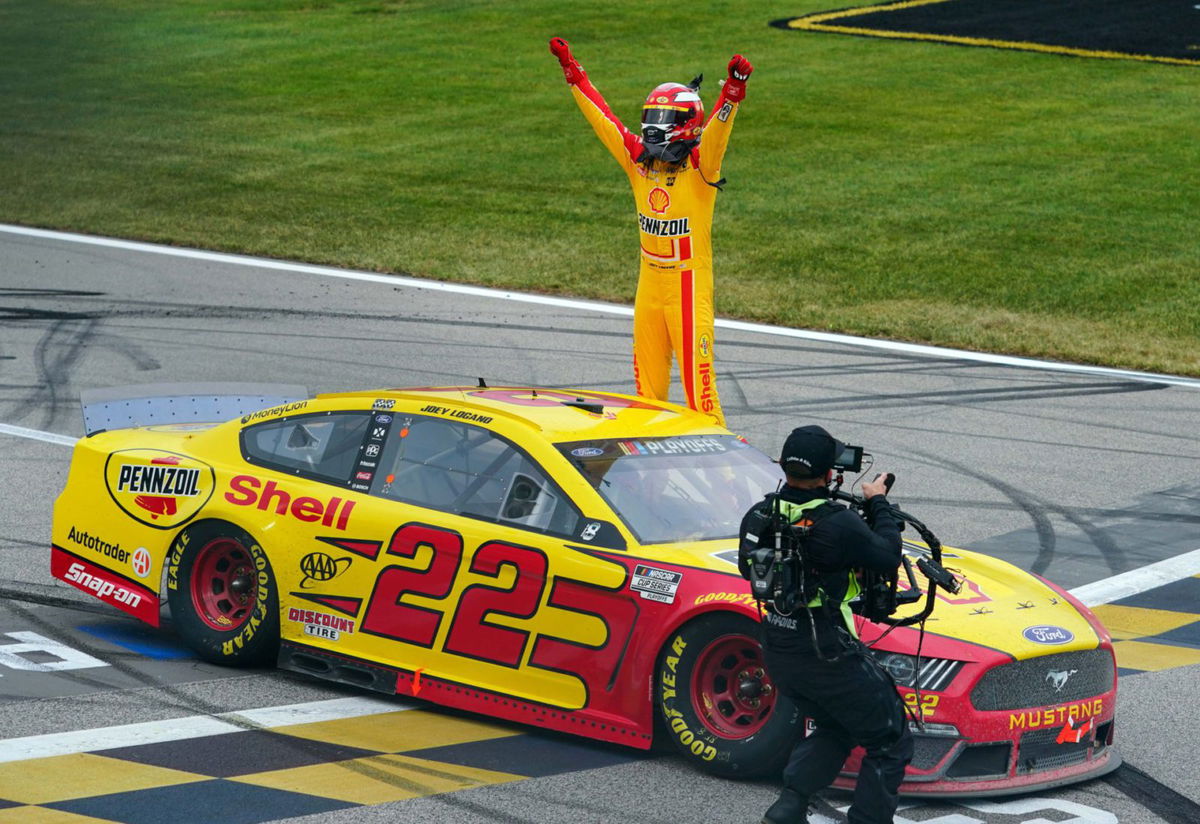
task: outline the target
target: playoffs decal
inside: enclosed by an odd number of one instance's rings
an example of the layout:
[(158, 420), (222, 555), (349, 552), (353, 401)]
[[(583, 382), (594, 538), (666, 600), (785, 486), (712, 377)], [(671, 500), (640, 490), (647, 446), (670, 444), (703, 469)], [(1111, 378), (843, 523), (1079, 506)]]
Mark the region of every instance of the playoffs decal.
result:
[(188, 456), (155, 449), (135, 448), (114, 452), (108, 457), (105, 467), (105, 484), (110, 495), (119, 508), (136, 521), (157, 529), (171, 529), (184, 524), (196, 515), (212, 496), (215, 486), (215, 475), (211, 465)]

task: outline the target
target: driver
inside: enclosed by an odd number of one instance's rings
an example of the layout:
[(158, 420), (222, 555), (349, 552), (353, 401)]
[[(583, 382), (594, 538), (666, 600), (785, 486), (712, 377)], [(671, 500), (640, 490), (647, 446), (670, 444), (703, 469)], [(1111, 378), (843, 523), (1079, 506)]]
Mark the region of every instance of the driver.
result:
[[(766, 812), (763, 824), (804, 824), (810, 796), (831, 784), (855, 745), (865, 749), (848, 818), (849, 824), (892, 824), (898, 800), (898, 789), (913, 751), (913, 742), (895, 685), (859, 640), (848, 603), (860, 590), (855, 572), (861, 568), (893, 573), (901, 562), (901, 543), (898, 523), (892, 515), (883, 474), (861, 487), (866, 501), (866, 520), (829, 498), (831, 471), (844, 446), (819, 425), (795, 428), (785, 441), (780, 461), (787, 483), (777, 495), (779, 511), (792, 524), (810, 527), (804, 546), (811, 563), (804, 569), (818, 581), (817, 598), (784, 614), (767, 604), (762, 615), (762, 639), (767, 666), (777, 686), (796, 702), (802, 714), (814, 721), (816, 731), (796, 744), (784, 770), (781, 796)], [(769, 538), (752, 533), (774, 506), (775, 495), (770, 495), (745, 514), (740, 533), (753, 547)], [(738, 555), (743, 577), (749, 577), (748, 559)]]
[(564, 39), (552, 38), (549, 49), (558, 59), (577, 103), (599, 138), (621, 166), (631, 183), (638, 215), (641, 244), (641, 260), (634, 312), (634, 374), (637, 394), (657, 400), (668, 400), (672, 351), (678, 364), (688, 406), (709, 415), (718, 426), (725, 424), (716, 389), (714, 368), (711, 224), (717, 191), (723, 182), (719, 174), (733, 123), (753, 67), (742, 55), (735, 55), (728, 64), (729, 75), (723, 85), (712, 116), (706, 121), (699, 93), (700, 76), (688, 84), (664, 83), (651, 90), (642, 107), (640, 136), (627, 129), (592, 84)]

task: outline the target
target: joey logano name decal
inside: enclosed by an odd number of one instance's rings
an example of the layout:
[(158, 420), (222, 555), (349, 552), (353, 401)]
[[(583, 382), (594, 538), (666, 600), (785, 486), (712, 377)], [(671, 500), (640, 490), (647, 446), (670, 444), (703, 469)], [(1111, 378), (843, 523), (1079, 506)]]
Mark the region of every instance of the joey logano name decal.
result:
[(184, 524), (197, 514), (210, 498), (215, 488), (214, 471), (208, 464), (188, 456), (156, 449), (134, 448), (114, 452), (106, 459), (105, 482), (110, 495), (121, 510), (138, 522), (159, 529), (170, 529)]

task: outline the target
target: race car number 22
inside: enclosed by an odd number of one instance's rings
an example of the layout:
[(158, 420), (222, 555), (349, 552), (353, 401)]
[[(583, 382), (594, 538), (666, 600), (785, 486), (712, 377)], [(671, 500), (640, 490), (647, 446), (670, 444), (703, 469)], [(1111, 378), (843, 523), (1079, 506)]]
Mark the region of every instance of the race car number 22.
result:
[[(476, 582), (465, 586), (455, 602), (450, 598), (463, 566), (463, 538), (457, 531), (420, 523), (409, 523), (396, 530), (384, 556), (415, 560), (423, 546), (432, 549), (427, 567), (389, 566), (380, 571), (362, 620), (363, 632), (426, 648), (435, 647), (443, 618), (452, 617), (442, 645), (442, 652), (513, 668), (520, 668), (531, 632), (488, 622), (489, 616), (500, 615), (521, 620), (534, 617), (550, 579), (546, 554), (535, 548), (499, 541), (486, 541), (476, 549), (467, 568)], [(573, 674), (587, 682), (590, 691), (608, 678), (620, 660), (622, 630), (631, 627), (638, 608), (613, 589), (556, 577), (546, 605), (599, 618), (607, 628), (605, 640), (598, 646), (540, 634), (529, 657), (529, 666)], [(402, 600), (409, 594), (445, 604), (445, 608), (421, 606)], [(516, 572), (510, 583), (503, 581), (506, 566)]]

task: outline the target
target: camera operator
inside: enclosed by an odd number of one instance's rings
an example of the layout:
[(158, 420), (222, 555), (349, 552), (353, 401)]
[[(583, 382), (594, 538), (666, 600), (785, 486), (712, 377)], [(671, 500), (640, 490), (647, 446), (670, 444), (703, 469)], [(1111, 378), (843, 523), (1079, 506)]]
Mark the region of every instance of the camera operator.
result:
[(900, 782), (914, 750), (905, 712), (893, 682), (858, 639), (849, 602), (860, 592), (859, 570), (893, 574), (902, 560), (899, 527), (886, 496), (887, 486), (882, 475), (860, 487), (866, 500), (864, 518), (829, 498), (831, 471), (845, 447), (820, 426), (796, 428), (787, 438), (779, 461), (786, 475), (786, 485), (750, 510), (742, 521), (740, 567), (744, 577), (751, 578), (747, 548), (767, 546), (777, 529), (762, 530), (775, 511), (790, 525), (809, 528), (802, 539), (797, 586), (809, 596), (777, 599), (764, 605), (762, 635), (767, 666), (777, 687), (798, 704), (802, 714), (814, 720), (816, 730), (795, 745), (783, 773), (783, 792), (763, 817), (764, 824), (806, 823), (810, 796), (831, 784), (854, 746), (866, 749), (848, 816), (850, 824), (882, 824), (893, 821)]

